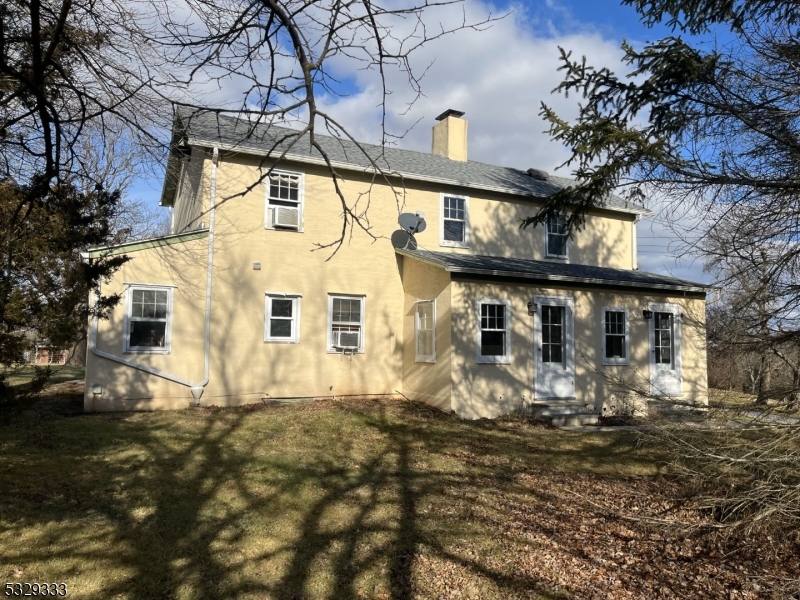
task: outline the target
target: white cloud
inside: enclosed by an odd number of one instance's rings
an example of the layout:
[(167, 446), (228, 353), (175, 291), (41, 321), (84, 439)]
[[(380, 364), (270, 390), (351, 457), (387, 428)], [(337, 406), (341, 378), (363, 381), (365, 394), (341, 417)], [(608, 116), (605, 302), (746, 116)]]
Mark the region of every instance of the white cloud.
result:
[[(577, 99), (550, 94), (560, 81), (558, 45), (573, 50), (576, 55), (585, 55), (593, 64), (617, 64), (621, 55), (618, 40), (603, 39), (598, 33), (576, 33), (553, 36), (537, 34), (533, 31), (526, 11), (518, 9), (483, 31), (465, 30), (433, 41), (413, 54), (413, 66), (420, 73), (430, 64), (422, 83), (423, 96), (406, 112), (406, 105), (414, 99), (400, 72), (390, 71), (387, 80), (391, 94), (388, 99), (387, 130), (393, 134), (400, 134), (419, 121), (413, 129), (398, 145), (403, 148), (430, 151), (430, 130), (437, 115), (449, 108), (465, 111), (469, 126), (469, 156), (471, 160), (524, 168), (535, 167), (552, 171), (569, 156), (562, 146), (552, 142), (544, 132), (546, 125), (539, 115), (541, 101), (545, 102), (567, 118), (575, 117)], [(359, 71), (354, 78), (360, 92), (345, 98), (327, 97), (323, 105), (360, 140), (379, 143), (381, 90), (375, 71)], [(467, 17), (477, 18), (490, 12), (491, 6), (476, 0), (469, 0), (465, 6)], [(346, 74), (345, 65), (338, 61), (334, 66), (339, 74)], [(452, 14), (444, 26), (460, 20), (461, 14)]]

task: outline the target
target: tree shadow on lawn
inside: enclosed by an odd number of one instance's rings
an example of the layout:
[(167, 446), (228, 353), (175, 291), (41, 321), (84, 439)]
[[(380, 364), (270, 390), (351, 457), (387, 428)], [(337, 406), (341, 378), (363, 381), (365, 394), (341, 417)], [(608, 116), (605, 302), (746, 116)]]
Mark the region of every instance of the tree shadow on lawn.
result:
[[(582, 448), (549, 450), (536, 440), (537, 429), (523, 425), (463, 421), (416, 407), (374, 403), (366, 409), (212, 409), (152, 414), (93, 415), (30, 426), (1, 428), (4, 493), (1, 500), (0, 562), (23, 569), (23, 580), (76, 582), (70, 596), (88, 598), (339, 598), (380, 597), (398, 599), (441, 594), (456, 588), (476, 597), (563, 597), (549, 582), (500, 561), (507, 543), (526, 544), (495, 528), (503, 520), (501, 496), (521, 497), (535, 510), (553, 500), (550, 491), (519, 483), (519, 476), (574, 461)], [(632, 445), (610, 435), (597, 443), (597, 453), (632, 453)], [(23, 531), (24, 543), (9, 543)]]

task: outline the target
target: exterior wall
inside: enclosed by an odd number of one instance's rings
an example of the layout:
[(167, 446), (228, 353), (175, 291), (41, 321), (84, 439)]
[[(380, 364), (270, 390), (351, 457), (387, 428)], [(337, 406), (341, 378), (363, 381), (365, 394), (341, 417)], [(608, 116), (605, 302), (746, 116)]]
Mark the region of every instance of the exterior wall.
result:
[(179, 187), (174, 209), (174, 220), (173, 233), (180, 233), (197, 229), (204, 220), (208, 224), (208, 216), (204, 215), (205, 206), (203, 206), (204, 192), (208, 183), (203, 181), (204, 170), (207, 176), (208, 167), (206, 154), (202, 148), (193, 148), (191, 155), (191, 159), (182, 163)]
[[(530, 199), (468, 190), (455, 187), (414, 182), (406, 182), (409, 188), (402, 212), (424, 211), (428, 228), (416, 236), (419, 246), (431, 251), (452, 252), (566, 262), (559, 259), (547, 259), (545, 255), (545, 235), (543, 227), (519, 229), (520, 219), (532, 216), (538, 206)], [(572, 263), (626, 269), (633, 269), (633, 215), (596, 210), (587, 215), (585, 228), (577, 233), (575, 239), (568, 241), (568, 262)], [(469, 196), (469, 249), (440, 246), (441, 193)]]
[[(201, 399), (202, 404), (231, 405), (271, 398), (403, 393), (469, 417), (492, 416), (513, 410), (530, 395), (532, 376), (532, 332), (524, 306), (536, 291), (533, 287), (507, 286), (513, 309), (512, 365), (475, 365), (475, 310), (469, 296), (480, 291), (470, 285), (450, 283), (448, 275), (397, 257), (388, 238), (397, 230), (398, 212), (426, 211), (427, 230), (416, 237), (420, 246), (426, 249), (543, 259), (545, 240), (542, 229), (519, 231), (517, 219), (534, 213), (530, 200), (485, 194), (469, 198), (470, 249), (454, 249), (439, 246), (440, 193), (465, 194), (466, 190), (413, 182), (414, 189), (393, 189), (366, 176), (347, 172), (339, 184), (350, 206), (360, 213), (369, 205), (370, 235), (357, 227), (331, 259), (332, 248), (319, 250), (319, 245), (334, 241), (341, 232), (342, 207), (328, 172), (322, 166), (282, 164), (280, 168), (304, 173), (304, 232), (265, 229), (266, 186), (261, 180), (270, 164), (258, 157), (221, 153), (217, 180), (210, 367), (210, 380)], [(198, 382), (203, 378), (203, 345), (207, 240), (132, 252), (131, 259), (103, 292), (123, 292), (125, 283), (175, 284), (171, 353), (167, 355), (124, 355), (143, 364)], [(192, 400), (189, 388), (91, 354), (87, 357), (87, 410), (181, 408)], [(599, 211), (588, 216), (586, 227), (570, 245), (569, 262), (631, 268), (632, 217)], [(365, 353), (345, 356), (327, 351), (328, 294), (360, 294), (365, 296)], [(176, 210), (176, 232), (195, 229), (201, 220), (207, 223), (211, 166), (208, 154), (196, 149), (186, 168)], [(300, 343), (264, 343), (265, 292), (301, 294)], [(414, 362), (413, 301), (437, 297), (437, 363), (431, 364)], [(98, 348), (122, 356), (125, 305), (123, 301), (99, 327)], [(102, 384), (104, 391), (98, 398), (91, 393), (93, 384)]]
[[(205, 238), (184, 243), (140, 250), (128, 253), (130, 259), (101, 290), (103, 295), (120, 294), (122, 299), (112, 312), (109, 319), (98, 321), (97, 349), (196, 382), (203, 380), (204, 322), (207, 244)], [(87, 355), (86, 386), (84, 405), (86, 411), (180, 408), (187, 407), (193, 398), (187, 387), (98, 356), (89, 351)], [(124, 354), (125, 302), (126, 284), (174, 285), (170, 354)], [(102, 394), (95, 396), (92, 391), (95, 384), (103, 386)], [(92, 336), (93, 322), (89, 323), (89, 335)]]
[[(403, 339), (408, 341), (403, 345), (403, 392), (409, 399), (425, 402), (443, 410), (451, 410), (451, 331), (449, 325), (451, 318), (451, 290), (449, 274), (442, 270), (421, 263), (412, 259), (404, 258), (402, 268), (405, 295), (403, 329)], [(436, 314), (435, 341), (436, 363), (416, 362), (415, 315), (417, 301), (436, 299)]]
[[(705, 300), (629, 292), (608, 292), (589, 289), (543, 288), (534, 285), (452, 281), (452, 329), (453, 349), (452, 364), (453, 410), (464, 418), (490, 418), (524, 409), (536, 400), (533, 396), (535, 371), (534, 338), (534, 317), (527, 314), (527, 303), (537, 295), (572, 295), (574, 302), (575, 389), (578, 400), (591, 405), (599, 413), (617, 403), (628, 389), (638, 389), (649, 395), (649, 349), (648, 322), (642, 318), (642, 312), (650, 302), (673, 303), (680, 305), (683, 314), (681, 352), (682, 360), (683, 396), (678, 400), (708, 405), (705, 345)], [(481, 297), (511, 301), (511, 364), (480, 364), (476, 362), (477, 328), (476, 303)], [(628, 308), (630, 317), (630, 366), (602, 366), (602, 308), (607, 307)]]
[[(266, 193), (264, 183), (258, 183), (260, 160), (222, 157), (218, 169), (212, 303), (210, 380), (200, 401), (204, 404), (230, 405), (269, 398), (367, 394), (396, 394), (402, 390), (402, 349), (404, 297), (399, 262), (388, 238), (396, 227), (397, 211), (395, 199), (387, 186), (373, 189), (369, 215), (377, 240), (358, 229), (329, 262), (332, 249), (315, 251), (317, 245), (335, 240), (340, 231), (342, 209), (329, 175), (322, 169), (305, 169), (305, 232), (266, 230), (264, 224)], [(122, 291), (124, 282), (177, 284), (170, 355), (132, 355), (149, 366), (197, 381), (202, 380), (206, 241), (195, 247), (196, 252), (181, 253), (182, 245), (136, 252), (103, 293)], [(93, 355), (87, 360), (87, 410), (106, 410), (185, 407), (191, 399), (189, 388)], [(328, 295), (332, 293), (365, 295), (365, 352), (351, 357), (327, 351)], [(265, 292), (301, 293), (300, 344), (264, 343)], [(125, 305), (120, 302), (110, 320), (101, 322), (98, 349), (122, 355)], [(347, 181), (340, 183), (349, 200), (368, 187), (363, 181)], [(203, 294), (192, 303), (183, 299), (184, 288)], [(209, 198), (210, 169), (206, 163), (203, 196)], [(101, 398), (94, 398), (91, 389), (96, 382), (105, 388)], [(256, 184), (252, 190), (240, 196), (247, 185)]]

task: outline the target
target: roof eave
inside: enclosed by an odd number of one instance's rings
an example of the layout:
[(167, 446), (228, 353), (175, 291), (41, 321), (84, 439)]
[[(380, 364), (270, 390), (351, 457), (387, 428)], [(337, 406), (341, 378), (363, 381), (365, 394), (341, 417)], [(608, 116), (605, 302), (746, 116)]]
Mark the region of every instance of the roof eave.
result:
[(169, 152), (164, 177), (164, 183), (162, 187), (162, 193), (159, 202), (159, 206), (168, 207), (174, 207), (178, 191), (182, 161), (180, 156), (176, 149), (179, 140), (186, 135), (185, 128), (178, 113), (176, 113), (173, 122)]
[(593, 285), (618, 286), (635, 288), (700, 293), (706, 293), (705, 287), (639, 282), (578, 277), (505, 271), (487, 270), (446, 266), (445, 270), (449, 272), (505, 278), (522, 278), (534, 280), (567, 283), (575, 283)]
[(520, 272), (470, 268), (452, 266), (429, 257), (425, 257), (402, 249), (395, 249), (396, 253), (400, 254), (441, 269), (447, 272), (482, 276), (487, 277), (510, 278), (517, 278), (560, 283), (572, 283), (603, 286), (630, 287), (634, 288), (697, 293), (707, 293), (709, 286), (676, 285), (666, 284), (622, 281), (580, 277)]
[(202, 229), (188, 232), (138, 240), (116, 245), (112, 245), (89, 248), (85, 251), (81, 252), (81, 257), (85, 260), (91, 258), (95, 258), (123, 254), (149, 248), (166, 246), (204, 238), (208, 236), (210, 230), (206, 229)]

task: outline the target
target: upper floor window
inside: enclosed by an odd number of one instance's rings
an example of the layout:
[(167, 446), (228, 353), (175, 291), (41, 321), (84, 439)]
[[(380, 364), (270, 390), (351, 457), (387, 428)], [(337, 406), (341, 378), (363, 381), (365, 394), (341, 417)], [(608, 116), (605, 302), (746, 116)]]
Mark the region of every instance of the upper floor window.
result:
[(329, 295), (328, 342), (328, 350), (334, 352), (343, 351), (364, 352), (364, 296)]
[(144, 285), (132, 285), (127, 289), (124, 352), (149, 353), (160, 353), (165, 354), (170, 352), (170, 344), (172, 309), (172, 295), (173, 289), (169, 287)]
[(567, 248), (568, 234), (566, 224), (567, 220), (566, 215), (549, 215), (546, 224), (546, 257), (567, 258)]
[(628, 315), (626, 309), (612, 308), (603, 308), (603, 316), (602, 351), (604, 364), (629, 364), (629, 348)]
[(271, 293), (267, 292), (266, 296), (265, 317), (265, 331), (264, 338), (265, 342), (299, 343), (300, 326), (300, 294)]
[(506, 301), (493, 299), (480, 299), (478, 303), (477, 311), (478, 321), (478, 338), (477, 361), (481, 363), (510, 363), (510, 303)]
[(435, 300), (417, 301), (415, 314), (416, 362), (435, 362), (436, 358), (435, 349)]
[(464, 196), (458, 196), (442, 194), (441, 196), (440, 245), (444, 246), (463, 247), (468, 247), (469, 237), (468, 198)]
[(267, 190), (265, 228), (303, 231), (303, 174), (299, 173), (273, 170), (267, 177)]

